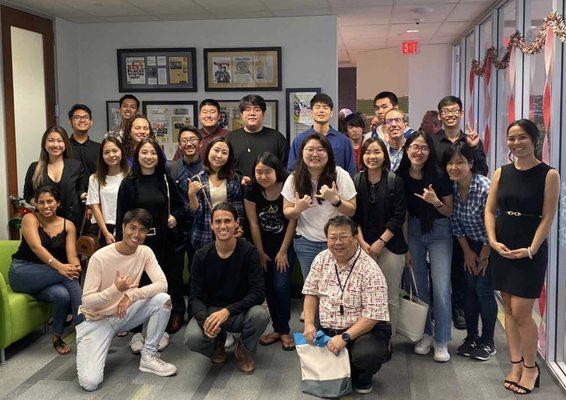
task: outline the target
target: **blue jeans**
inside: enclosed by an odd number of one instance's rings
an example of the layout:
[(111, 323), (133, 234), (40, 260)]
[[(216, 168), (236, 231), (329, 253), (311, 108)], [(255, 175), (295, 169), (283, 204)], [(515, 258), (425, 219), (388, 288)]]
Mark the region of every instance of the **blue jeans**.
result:
[[(431, 278), (432, 282), (433, 308), (429, 308), (429, 312), (425, 329), (425, 333), (435, 337), (435, 341), (440, 344), (447, 344), (451, 339), (451, 278), (452, 240), (450, 221), (446, 217), (434, 220), (432, 231), (422, 234), (420, 220), (414, 217), (410, 217), (408, 222), (409, 248), (413, 262), (413, 269), (415, 276), (419, 298), (427, 304), (431, 304), (429, 277), (426, 260), (427, 251), (430, 259)], [(434, 331), (433, 333), (432, 314), (434, 313)]]
[(41, 302), (53, 303), (53, 334), (57, 336), (62, 336), (67, 315), (70, 310), (74, 317), (74, 321), (75, 327), (85, 319), (83, 315), (77, 315), (78, 309), (82, 302), (82, 291), (78, 280), (72, 280), (62, 275), (53, 268), (45, 264), (38, 264), (23, 260), (17, 259), (13, 259), (9, 271), (9, 282), (12, 289), (16, 292), (29, 294)]
[(314, 259), (320, 252), (327, 249), (327, 242), (322, 242), (310, 241), (302, 236), (298, 235), (294, 238), (293, 246), (301, 267), (302, 276), (304, 281), (307, 277)]
[[(478, 331), (479, 318), (481, 315), (482, 326), (481, 343), (493, 346), (494, 342), (494, 331), (497, 319), (498, 306), (496, 302), (492, 285), (492, 267), (488, 265), (484, 276), (471, 274), (465, 270), (465, 281), (466, 283), (464, 309), (466, 322), (467, 336), (478, 337)], [(472, 250), (479, 256), (483, 243), (466, 238)]]
[[(289, 334), (290, 330), (289, 323), (290, 318), (291, 296), (291, 280), (294, 257), (288, 253), (288, 258), (289, 266), (286, 271), (282, 272), (277, 271), (275, 264), (275, 258), (276, 254), (268, 254), (273, 261), (267, 263), (267, 268), (264, 272), (266, 299), (273, 325), (274, 332), (281, 334)], [(292, 251), (287, 252), (292, 254)]]

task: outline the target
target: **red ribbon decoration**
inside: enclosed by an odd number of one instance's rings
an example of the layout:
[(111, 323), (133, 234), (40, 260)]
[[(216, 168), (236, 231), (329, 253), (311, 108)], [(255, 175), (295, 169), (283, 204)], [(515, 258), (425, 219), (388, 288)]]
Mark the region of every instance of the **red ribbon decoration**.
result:
[(486, 154), (489, 154), (490, 140), (491, 142), (490, 133), (490, 126), (491, 98), (490, 89), (491, 67), (491, 59), (488, 59), (486, 63), (486, 72), (484, 76), (483, 82), (484, 90), (484, 111), (483, 109), (485, 125), (483, 141), (484, 145), (484, 150)]

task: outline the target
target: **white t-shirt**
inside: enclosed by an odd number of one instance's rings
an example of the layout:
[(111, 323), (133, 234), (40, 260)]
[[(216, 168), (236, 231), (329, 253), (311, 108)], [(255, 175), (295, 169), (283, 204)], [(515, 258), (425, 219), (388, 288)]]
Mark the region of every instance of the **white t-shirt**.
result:
[(219, 186), (215, 186), (209, 181), (209, 188), (211, 199), (212, 208), (213, 207), (222, 202), (227, 202), (227, 180), (223, 179)]
[[(86, 205), (99, 204), (101, 208), (105, 223), (114, 225), (116, 221), (117, 198), (120, 185), (125, 176), (121, 173), (114, 176), (106, 176), (106, 183), (104, 186), (100, 186), (98, 180), (94, 174), (89, 177), (89, 184), (88, 193)], [(93, 215), (91, 221), (94, 225), (97, 223)], [(100, 196), (99, 193), (99, 185), (100, 187)]]
[[(327, 221), (334, 216), (341, 215), (337, 208), (325, 200), (319, 205), (314, 192), (311, 196), (314, 206), (302, 212), (299, 217), (297, 227), (297, 234), (302, 236), (311, 241), (322, 242), (326, 242), (326, 238), (324, 232), (324, 227)], [(337, 166), (336, 171), (337, 176), (336, 180), (336, 184), (340, 198), (349, 201), (356, 197), (356, 192), (354, 183), (348, 172)], [(290, 174), (286, 180), (282, 190), (282, 194), (285, 199), (294, 204), (296, 187), (295, 186), (294, 174)], [(312, 186), (316, 191), (316, 184)]]

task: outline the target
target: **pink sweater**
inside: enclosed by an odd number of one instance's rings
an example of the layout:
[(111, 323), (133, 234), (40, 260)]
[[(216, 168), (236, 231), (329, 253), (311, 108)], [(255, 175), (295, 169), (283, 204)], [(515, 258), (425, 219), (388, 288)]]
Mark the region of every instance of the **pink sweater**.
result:
[[(123, 255), (116, 250), (114, 243), (99, 250), (90, 258), (83, 290), (82, 304), (79, 309), (79, 313), (83, 313), (87, 320), (96, 320), (115, 314), (117, 305), (125, 293), (133, 302), (151, 297), (160, 292), (167, 292), (167, 280), (152, 250), (147, 246), (143, 245), (139, 246), (133, 255)], [(123, 276), (129, 276), (132, 280), (132, 286), (122, 293), (114, 284), (117, 270)], [(153, 283), (146, 286), (138, 287), (142, 274), (144, 270)]]

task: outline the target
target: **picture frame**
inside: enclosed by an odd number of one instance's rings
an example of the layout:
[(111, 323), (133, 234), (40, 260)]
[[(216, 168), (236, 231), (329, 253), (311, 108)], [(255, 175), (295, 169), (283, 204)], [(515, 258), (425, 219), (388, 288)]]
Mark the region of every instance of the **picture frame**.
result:
[[(243, 127), (243, 123), (239, 109), (240, 100), (218, 100), (220, 105), (220, 119), (219, 123), (221, 127), (233, 131), (242, 127)], [(277, 130), (278, 130), (278, 100), (266, 100), (266, 110), (264, 116), (264, 126)]]
[(178, 147), (178, 132), (184, 126), (191, 126), (196, 127), (198, 119), (198, 105), (197, 101), (143, 101), (143, 114), (146, 115), (151, 124), (157, 140), (164, 151), (167, 159), (173, 159)]
[(251, 47), (247, 48), (204, 48), (205, 91), (280, 91), (282, 87), (281, 47)]
[(196, 48), (191, 47), (185, 48), (151, 48), (129, 49), (117, 49), (117, 59), (119, 92), (197, 92)]
[(121, 120), (121, 116), (119, 112), (120, 105), (119, 100), (106, 100), (106, 132), (111, 132), (118, 128), (120, 124)]
[(286, 88), (286, 136), (290, 143), (292, 143), (295, 137), (300, 133), (309, 129), (313, 124), (310, 106), (310, 101), (314, 95), (321, 93), (321, 88)]

